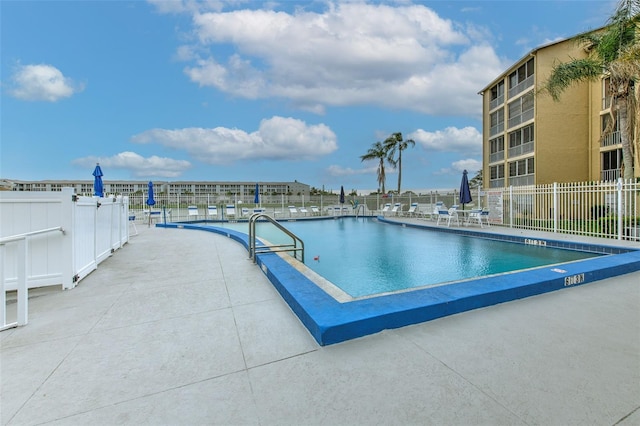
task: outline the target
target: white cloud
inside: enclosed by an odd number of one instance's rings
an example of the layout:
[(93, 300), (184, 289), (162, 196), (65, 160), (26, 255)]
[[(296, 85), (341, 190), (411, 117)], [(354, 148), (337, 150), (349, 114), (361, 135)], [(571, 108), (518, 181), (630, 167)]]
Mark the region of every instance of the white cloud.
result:
[(469, 174), (469, 179), (473, 178), (477, 172), (482, 169), (482, 162), (475, 159), (464, 159), (462, 160), (456, 161), (452, 163), (452, 169), (457, 172), (461, 173), (465, 170), (467, 170)]
[(331, 153), (337, 149), (336, 134), (325, 124), (309, 125), (297, 119), (274, 116), (270, 119), (263, 119), (257, 131), (248, 133), (243, 130), (220, 127), (212, 128), (188, 128), (171, 130), (163, 129), (152, 129), (132, 137), (132, 141), (138, 143), (155, 143), (172, 148), (184, 150), (194, 158), (210, 164), (228, 164), (238, 160), (312, 160)]
[(434, 132), (430, 132), (420, 129), (408, 135), (407, 138), (413, 139), (416, 143), (421, 145), (425, 149), (429, 151), (445, 151), (449, 152), (453, 151), (480, 155), (482, 147), (482, 134), (474, 127), (469, 126), (461, 129), (454, 127), (448, 127), (443, 130), (439, 130)]
[(85, 157), (74, 160), (73, 163), (88, 168), (95, 166), (99, 162), (105, 174), (105, 179), (108, 179), (108, 169), (122, 169), (129, 170), (134, 177), (157, 177), (174, 178), (179, 176), (192, 166), (187, 160), (178, 160), (154, 156), (146, 158), (134, 152), (126, 152), (122, 152), (110, 157)]
[(359, 169), (347, 168), (337, 165), (331, 165), (326, 169), (327, 175), (335, 177), (348, 176), (360, 175), (369, 174), (377, 174), (377, 166), (373, 166)]
[[(424, 5), (407, 5), (393, 6), (360, 2), (328, 3), (325, 11), (315, 13), (298, 7), (293, 13), (264, 9), (258, 10), (244, 9), (225, 12), (193, 13), (194, 30), (200, 44), (189, 49), (181, 47), (177, 56), (188, 60), (185, 73), (193, 82), (237, 96), (251, 99), (273, 97), (286, 99), (304, 110), (323, 112), (324, 106), (373, 105), (444, 115), (461, 114), (478, 116), (481, 112), (481, 99), (476, 92), (506, 67), (483, 36), (482, 29), (469, 25), (464, 27), (442, 18)], [(215, 57), (202, 51), (217, 45), (231, 46), (232, 52), (227, 58)]]
[(29, 101), (42, 101), (55, 102), (61, 99), (69, 97), (75, 93), (80, 92), (84, 89), (84, 85), (75, 83), (69, 78), (64, 76), (61, 71), (52, 65), (42, 64), (30, 65), (18, 66), (12, 77), (12, 81), (9, 91), (11, 95), (19, 99)]

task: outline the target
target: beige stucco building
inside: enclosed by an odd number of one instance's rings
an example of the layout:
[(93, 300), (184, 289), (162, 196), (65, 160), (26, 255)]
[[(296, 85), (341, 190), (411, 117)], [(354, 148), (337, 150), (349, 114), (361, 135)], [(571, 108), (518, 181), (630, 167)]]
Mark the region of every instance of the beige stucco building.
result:
[(489, 188), (567, 182), (614, 180), (621, 176), (622, 156), (619, 130), (602, 139), (602, 133), (610, 117), (611, 99), (607, 96), (608, 78), (604, 76), (596, 82), (578, 84), (568, 88), (557, 102), (541, 90), (556, 63), (584, 57), (588, 54), (581, 45), (571, 39), (548, 44), (535, 49), (515, 63), (480, 92), (483, 98), (483, 165), (484, 187)]

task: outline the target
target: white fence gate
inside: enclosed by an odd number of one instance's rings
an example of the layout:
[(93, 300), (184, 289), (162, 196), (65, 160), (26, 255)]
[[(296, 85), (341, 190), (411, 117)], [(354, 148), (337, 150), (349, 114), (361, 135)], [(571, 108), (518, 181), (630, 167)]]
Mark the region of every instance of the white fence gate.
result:
[[(75, 196), (73, 188), (64, 188), (59, 192), (26, 192), (0, 191), (0, 290), (2, 294), (0, 302), (4, 302), (6, 291), (34, 288), (61, 284), (63, 289), (72, 289), (83, 278), (96, 269), (99, 264), (129, 240), (129, 209), (127, 197), (98, 198)], [(0, 303), (0, 308), (6, 325), (6, 303)], [(19, 306), (27, 301), (18, 301)]]

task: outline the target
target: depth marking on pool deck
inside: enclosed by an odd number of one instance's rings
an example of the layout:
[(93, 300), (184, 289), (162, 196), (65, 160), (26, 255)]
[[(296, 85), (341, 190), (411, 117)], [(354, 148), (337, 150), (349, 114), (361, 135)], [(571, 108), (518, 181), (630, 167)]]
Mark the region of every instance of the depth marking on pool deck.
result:
[[(276, 253), (263, 253), (256, 256), (257, 264), (320, 345), (332, 344), (375, 333), (387, 329), (393, 329), (471, 310), (592, 282), (640, 270), (640, 250), (635, 249), (529, 238), (494, 234), (490, 237), (527, 244), (532, 244), (556, 247), (577, 247), (577, 249), (611, 254), (562, 264), (562, 269), (545, 267), (464, 281), (446, 285), (389, 294), (341, 303), (329, 295), (300, 271)], [(248, 235), (238, 231), (195, 224), (178, 223), (156, 224), (159, 227), (199, 230), (221, 234), (242, 244), (248, 249)], [(487, 237), (479, 232), (456, 231), (481, 238)], [(425, 226), (401, 224), (412, 227), (433, 229)], [(387, 222), (393, 226), (400, 223)], [(457, 232), (448, 228), (447, 232)]]

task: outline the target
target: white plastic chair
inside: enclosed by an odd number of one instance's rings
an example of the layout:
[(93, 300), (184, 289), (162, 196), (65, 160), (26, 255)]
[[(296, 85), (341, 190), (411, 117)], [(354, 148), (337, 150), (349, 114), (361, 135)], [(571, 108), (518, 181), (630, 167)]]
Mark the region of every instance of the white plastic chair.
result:
[(404, 214), (407, 216), (413, 216), (417, 215), (418, 203), (411, 203), (410, 207), (406, 213)]
[(208, 215), (213, 218), (217, 219), (218, 215), (217, 206), (208, 206)]
[(445, 221), (446, 219), (447, 225), (448, 226), (450, 226), (452, 220), (455, 220), (459, 227), (459, 224), (460, 226), (459, 219), (457, 212), (455, 208), (451, 208), (448, 210), (439, 210), (438, 213), (437, 225), (439, 225), (441, 221)]
[(198, 216), (199, 214), (198, 207), (196, 206), (188, 206), (188, 215), (191, 216)]
[(392, 214), (399, 215), (397, 214), (401, 213), (401, 204), (399, 203), (395, 203), (391, 211)]
[(226, 206), (226, 214), (227, 218), (235, 218), (236, 216), (236, 214), (235, 205), (231, 204), (227, 205)]
[(389, 212), (391, 208), (391, 204), (390, 203), (386, 203), (381, 211), (381, 214), (384, 215), (385, 215), (385, 213)]
[(320, 209), (316, 206), (311, 206), (311, 211), (313, 215), (320, 215)]
[(288, 206), (289, 214), (290, 212), (290, 217), (296, 216), (298, 213), (298, 212), (295, 206)]

